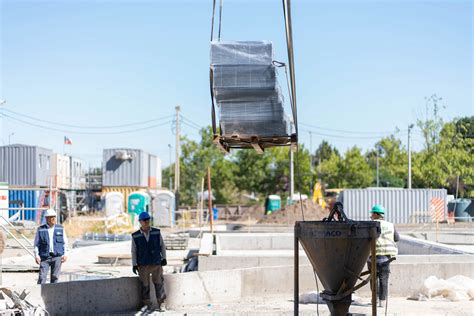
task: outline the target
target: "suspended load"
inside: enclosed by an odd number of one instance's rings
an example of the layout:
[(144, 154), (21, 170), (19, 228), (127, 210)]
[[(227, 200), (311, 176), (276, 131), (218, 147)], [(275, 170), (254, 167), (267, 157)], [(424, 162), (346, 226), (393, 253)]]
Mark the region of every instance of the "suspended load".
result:
[[(291, 132), (289, 128), (289, 124), (284, 111), (284, 99), (278, 84), (276, 67), (273, 60), (273, 47), (271, 42), (265, 41), (211, 41), (211, 86), (214, 106), (213, 110), (217, 110), (219, 122), (220, 134), (215, 129), (215, 137), (214, 141), (226, 150), (233, 148), (256, 148), (262, 150), (267, 147), (287, 145), (291, 142)], [(217, 125), (214, 119), (213, 126)]]

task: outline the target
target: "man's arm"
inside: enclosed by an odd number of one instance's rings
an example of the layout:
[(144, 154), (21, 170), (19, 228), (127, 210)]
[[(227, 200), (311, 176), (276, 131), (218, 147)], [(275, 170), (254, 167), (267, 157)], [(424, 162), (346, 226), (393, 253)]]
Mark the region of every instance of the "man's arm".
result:
[(137, 266), (137, 261), (136, 246), (135, 242), (133, 237), (132, 236), (131, 244), (131, 248), (132, 262), (132, 266)]
[(67, 256), (69, 251), (68, 240), (68, 238), (65, 230), (63, 228), (63, 232), (64, 248), (64, 256)]
[(161, 255), (162, 259), (166, 259), (166, 249), (163, 239), (162, 235), (160, 233), (160, 241)]
[(400, 236), (398, 232), (396, 231), (398, 230), (394, 230), (394, 241), (397, 242), (400, 240)]
[(39, 229), (37, 229), (34, 241), (34, 250), (35, 260), (37, 264), (39, 264), (41, 260), (39, 254)]

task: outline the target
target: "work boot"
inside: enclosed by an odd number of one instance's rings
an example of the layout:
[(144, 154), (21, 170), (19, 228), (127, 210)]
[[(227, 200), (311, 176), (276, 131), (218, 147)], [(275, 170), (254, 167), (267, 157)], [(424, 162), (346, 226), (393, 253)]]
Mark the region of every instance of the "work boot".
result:
[(166, 310), (163, 303), (159, 303), (156, 309), (157, 312), (165, 312)]
[(153, 311), (153, 307), (151, 303), (146, 303), (140, 310), (140, 311), (142, 314), (146, 314)]

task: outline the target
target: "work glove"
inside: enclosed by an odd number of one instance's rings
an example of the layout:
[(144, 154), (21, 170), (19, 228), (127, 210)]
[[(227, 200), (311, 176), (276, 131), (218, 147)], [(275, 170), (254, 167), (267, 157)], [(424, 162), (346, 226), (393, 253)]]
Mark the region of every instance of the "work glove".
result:
[(133, 266), (132, 270), (135, 275), (137, 275), (138, 270), (138, 266), (136, 265), (134, 266)]
[(161, 266), (166, 266), (167, 264), (167, 260), (166, 259), (162, 259), (161, 262)]

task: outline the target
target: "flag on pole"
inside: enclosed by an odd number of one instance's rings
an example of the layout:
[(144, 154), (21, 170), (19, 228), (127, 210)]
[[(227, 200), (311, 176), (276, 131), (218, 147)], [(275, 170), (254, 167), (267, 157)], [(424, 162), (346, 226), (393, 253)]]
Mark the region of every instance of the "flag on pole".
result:
[(72, 140), (66, 136), (64, 136), (64, 145), (72, 145)]
[(433, 222), (439, 222), (444, 219), (444, 213), (445, 209), (444, 205), (444, 201), (442, 198), (434, 197), (431, 199), (430, 208), (430, 213)]

